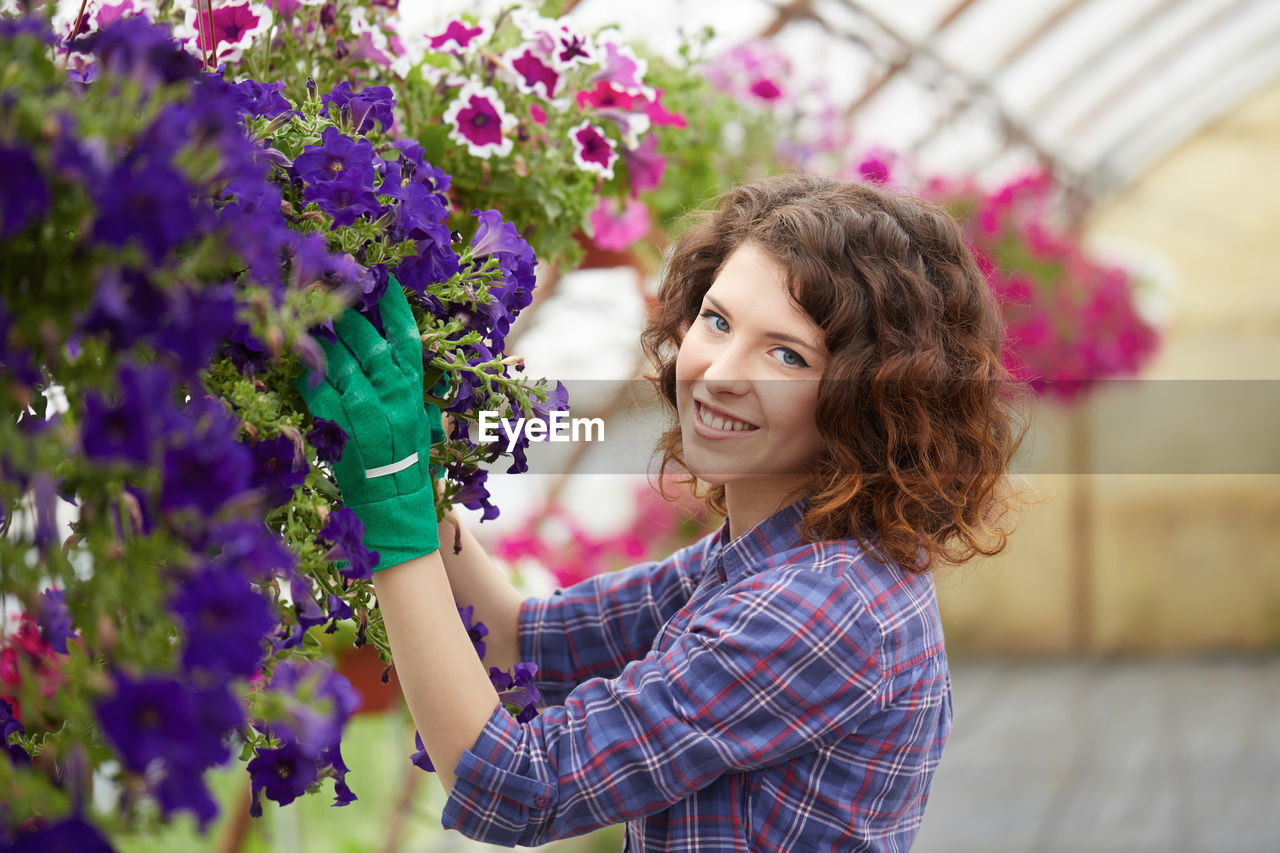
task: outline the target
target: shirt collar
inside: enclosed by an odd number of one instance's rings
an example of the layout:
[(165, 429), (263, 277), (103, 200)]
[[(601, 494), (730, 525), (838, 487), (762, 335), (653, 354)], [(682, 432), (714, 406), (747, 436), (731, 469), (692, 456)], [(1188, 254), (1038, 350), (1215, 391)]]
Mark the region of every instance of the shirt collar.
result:
[(787, 552), (802, 543), (799, 527), (808, 500), (806, 496), (781, 509), (731, 541), (727, 541), (729, 526), (728, 519), (722, 524), (715, 541), (716, 548), (715, 563), (718, 572), (725, 581), (733, 581), (752, 571), (759, 571), (772, 565), (780, 554)]

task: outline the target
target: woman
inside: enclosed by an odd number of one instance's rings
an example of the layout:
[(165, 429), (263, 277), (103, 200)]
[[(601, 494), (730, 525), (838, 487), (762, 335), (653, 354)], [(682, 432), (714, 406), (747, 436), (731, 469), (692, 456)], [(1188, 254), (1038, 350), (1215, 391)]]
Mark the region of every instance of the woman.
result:
[[(460, 546), (439, 551), (437, 526), (419, 523), (431, 484), (424, 459), (433, 412), (382, 416), (421, 387), (421, 356), (408, 306), (395, 286), (381, 306), (388, 342), (351, 311), (340, 320), (327, 383), (303, 392), (314, 415), (346, 418), (362, 472), (337, 473), (344, 494), (355, 493), (369, 546), (383, 555), (374, 582), (406, 700), (447, 792), (444, 825), (494, 843), (530, 845), (627, 820), (630, 850), (905, 850), (913, 841), (951, 722), (950, 680), (930, 569), (1002, 550), (1006, 534), (994, 525), (1007, 504), (1000, 487), (1017, 439), (999, 358), (1001, 326), (991, 295), (953, 220), (935, 207), (859, 185), (789, 176), (738, 187), (680, 239), (665, 271), (656, 315), (642, 338), (663, 399), (677, 418), (661, 443), (665, 465), (681, 465), (709, 489), (706, 500), (727, 517), (719, 531), (665, 559), (586, 581), (543, 600), (523, 599), (453, 515), (443, 538)], [(524, 725), (503, 710), (457, 616), (455, 600), (488, 624), (486, 665), (538, 664), (541, 690), (555, 704)]]

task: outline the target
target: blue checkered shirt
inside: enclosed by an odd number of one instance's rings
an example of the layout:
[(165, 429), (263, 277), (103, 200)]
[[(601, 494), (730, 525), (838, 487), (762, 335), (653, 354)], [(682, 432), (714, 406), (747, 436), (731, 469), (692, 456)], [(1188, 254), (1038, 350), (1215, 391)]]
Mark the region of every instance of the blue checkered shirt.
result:
[(444, 825), (473, 838), (506, 845), (534, 845), (626, 821), (628, 851), (906, 851), (917, 830), (952, 719), (950, 680), (932, 579), (876, 561), (851, 539), (802, 544), (796, 528), (804, 507), (800, 500), (729, 542), (727, 526), (661, 561), (593, 578), (523, 606), (519, 619), (520, 656), (539, 665), (539, 687), (552, 706), (523, 726), (499, 708), (458, 764), (456, 783), (445, 806)]

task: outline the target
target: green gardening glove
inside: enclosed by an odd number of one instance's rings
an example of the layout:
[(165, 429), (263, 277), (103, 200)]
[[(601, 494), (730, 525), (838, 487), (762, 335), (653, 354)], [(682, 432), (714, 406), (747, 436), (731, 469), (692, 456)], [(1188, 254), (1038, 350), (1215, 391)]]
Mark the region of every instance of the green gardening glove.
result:
[(439, 550), (434, 483), (428, 464), (432, 443), (444, 439), (439, 408), (424, 404), (422, 347), (416, 323), (401, 286), (393, 277), (377, 308), (387, 335), (385, 340), (367, 320), (350, 307), (334, 324), (338, 342), (318, 341), (327, 356), (327, 373), (318, 383), (310, 368), (293, 381), (312, 415), (336, 421), (349, 436), (340, 460), (334, 465), (334, 474), (345, 505), (353, 510), (365, 527), (364, 545), (380, 555), (375, 572)]

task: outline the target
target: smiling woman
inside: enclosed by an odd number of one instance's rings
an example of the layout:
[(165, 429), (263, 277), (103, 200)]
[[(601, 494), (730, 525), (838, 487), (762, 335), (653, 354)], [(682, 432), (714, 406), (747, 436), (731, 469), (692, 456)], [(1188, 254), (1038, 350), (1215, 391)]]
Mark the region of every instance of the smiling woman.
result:
[[(1008, 507), (1004, 474), (1021, 437), (1016, 395), (1000, 356), (1003, 327), (994, 299), (952, 216), (933, 204), (862, 185), (817, 178), (787, 177), (745, 185), (724, 195), (716, 209), (684, 233), (667, 267), (658, 300), (659, 311), (641, 341), (658, 370), (652, 378), (678, 419), (662, 438), (663, 468), (682, 467), (703, 485), (707, 504), (734, 523), (732, 493), (814, 494), (805, 511), (806, 537), (856, 539), (909, 571), (926, 571), (937, 561), (956, 563), (1002, 550), (1007, 536), (998, 524)], [(713, 446), (714, 415), (768, 427), (768, 412), (775, 412), (774, 430)], [(754, 500), (746, 523), (773, 501)]]
[[(583, 581), (539, 600), (521, 596), (455, 516), (442, 529), (408, 514), (393, 521), (395, 534), (418, 537), (417, 557), (386, 558), (373, 579), (406, 700), (448, 797), (443, 823), (473, 838), (506, 845), (534, 845), (624, 821), (631, 850), (903, 850), (916, 834), (952, 720), (949, 669), (930, 571), (933, 564), (1000, 550), (1005, 535), (990, 522), (1004, 506), (1000, 490), (1016, 436), (999, 357), (1001, 330), (994, 300), (950, 216), (923, 203), (852, 184), (795, 176), (736, 188), (680, 240), (666, 270), (654, 319), (642, 338), (674, 421), (659, 450), (710, 489), (707, 499), (728, 517), (719, 530), (665, 558)], [(487, 625), (484, 664), (502, 669), (520, 661), (548, 707), (534, 719), (514, 718), (502, 707), (456, 616), (462, 606)], [(371, 353), (386, 349), (371, 329), (360, 333)], [(415, 364), (416, 334), (398, 343)]]

